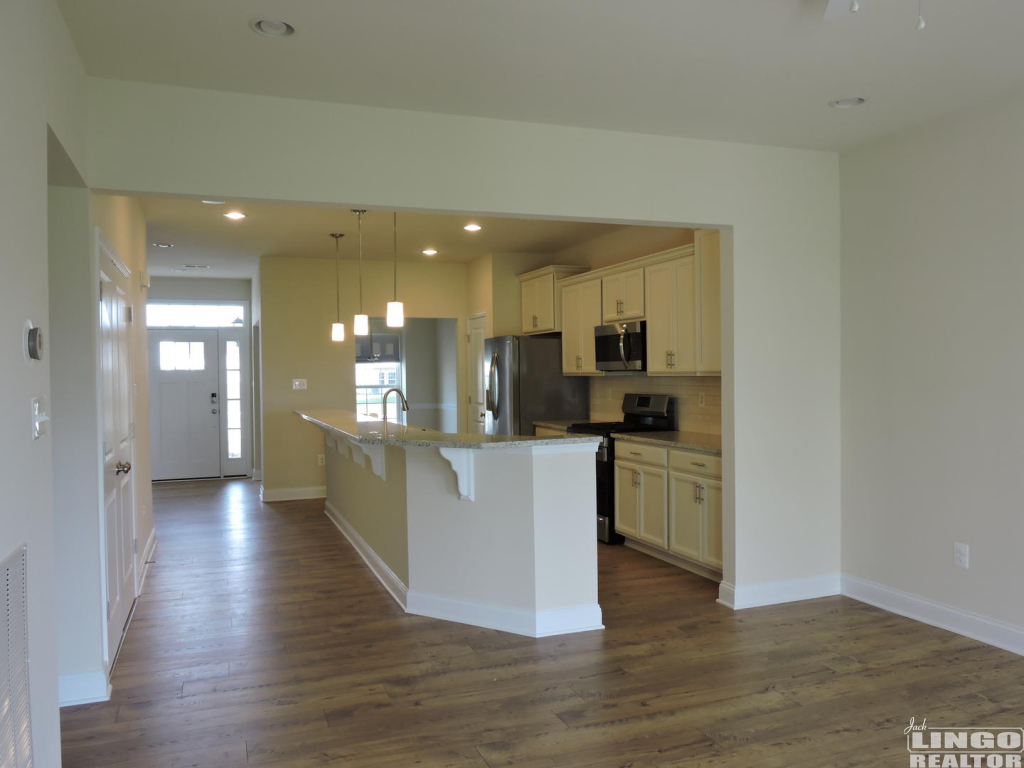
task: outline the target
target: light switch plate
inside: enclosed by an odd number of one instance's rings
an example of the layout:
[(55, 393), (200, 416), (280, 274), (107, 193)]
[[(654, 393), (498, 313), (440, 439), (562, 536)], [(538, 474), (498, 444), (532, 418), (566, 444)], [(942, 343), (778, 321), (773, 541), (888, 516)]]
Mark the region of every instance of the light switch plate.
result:
[(31, 400), (32, 432), (33, 440), (38, 439), (47, 434), (47, 423), (50, 419), (46, 409), (45, 397), (38, 397)]
[(307, 390), (307, 379), (292, 379), (292, 386), (293, 390)]

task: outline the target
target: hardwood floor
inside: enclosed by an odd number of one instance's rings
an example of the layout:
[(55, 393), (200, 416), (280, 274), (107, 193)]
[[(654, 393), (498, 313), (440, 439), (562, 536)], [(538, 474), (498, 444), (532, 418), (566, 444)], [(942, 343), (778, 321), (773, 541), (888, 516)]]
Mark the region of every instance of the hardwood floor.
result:
[(538, 640), (403, 614), (323, 513), (323, 501), (261, 504), (253, 482), (199, 482), (155, 487), (158, 550), (114, 674), (111, 702), (62, 709), (64, 768), (232, 768), (245, 765), (296, 768), (331, 765), (359, 768), (519, 766), (523, 768), (670, 768), (676, 766), (907, 766), (903, 729), (911, 716), (937, 726), (1024, 726), (1024, 658), (839, 597), (735, 613), (715, 603), (717, 585), (622, 547), (601, 547), (601, 596), (607, 630)]

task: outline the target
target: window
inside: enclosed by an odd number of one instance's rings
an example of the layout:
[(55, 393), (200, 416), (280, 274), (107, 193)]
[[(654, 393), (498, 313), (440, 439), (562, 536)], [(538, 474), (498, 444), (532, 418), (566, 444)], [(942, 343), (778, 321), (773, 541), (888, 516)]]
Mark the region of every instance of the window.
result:
[(243, 305), (199, 305), (148, 303), (147, 308), (147, 327), (242, 327), (244, 323), (244, 314), (245, 310)]
[[(382, 420), (382, 396), (388, 388), (400, 386), (400, 363), (394, 362), (356, 363), (356, 410), (360, 421)], [(388, 401), (387, 418), (392, 421), (399, 421), (398, 397), (394, 395)]]
[(203, 342), (187, 342), (161, 341), (159, 345), (159, 355), (160, 371), (201, 371), (205, 369), (205, 351)]
[(238, 341), (227, 341), (225, 350), (227, 425), (228, 459), (242, 459), (242, 415), (240, 346)]

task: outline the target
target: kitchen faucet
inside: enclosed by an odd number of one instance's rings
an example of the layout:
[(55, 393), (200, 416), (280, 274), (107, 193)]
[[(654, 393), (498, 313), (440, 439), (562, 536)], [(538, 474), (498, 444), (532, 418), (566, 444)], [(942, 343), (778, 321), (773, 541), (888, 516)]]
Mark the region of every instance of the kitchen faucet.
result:
[(384, 392), (382, 399), (383, 420), (387, 422), (387, 398), (392, 392), (397, 393), (400, 401), (401, 410), (407, 412), (409, 408), (408, 402), (402, 390), (398, 388), (390, 388)]

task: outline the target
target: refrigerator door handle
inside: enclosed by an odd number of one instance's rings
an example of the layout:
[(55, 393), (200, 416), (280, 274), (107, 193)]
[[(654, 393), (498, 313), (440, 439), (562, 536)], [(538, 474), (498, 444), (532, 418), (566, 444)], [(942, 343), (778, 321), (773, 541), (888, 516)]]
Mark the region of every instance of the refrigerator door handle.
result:
[(499, 357), (496, 351), (492, 356), (489, 375), (488, 387), (486, 391), (486, 409), (491, 412), (493, 416), (497, 417), (499, 406), (498, 375), (499, 363)]

